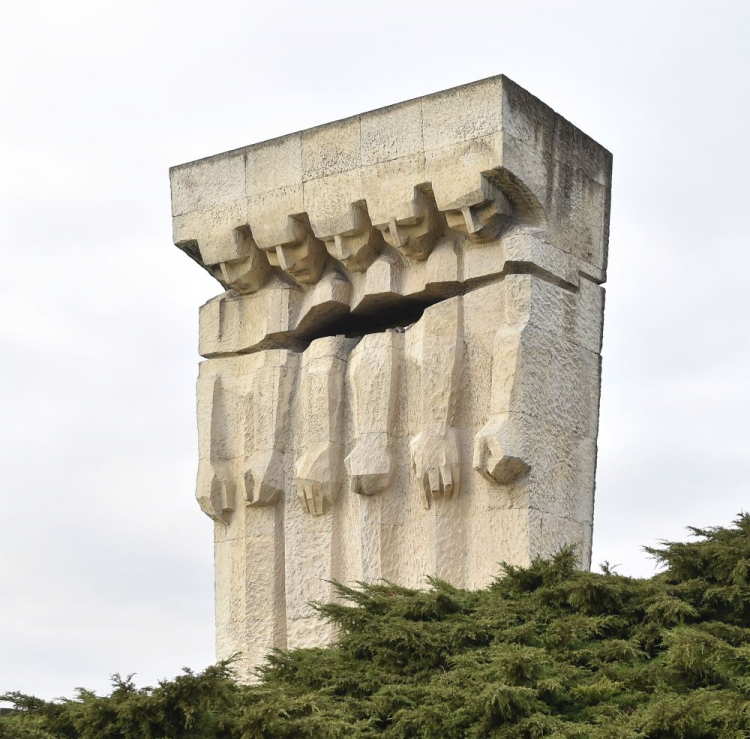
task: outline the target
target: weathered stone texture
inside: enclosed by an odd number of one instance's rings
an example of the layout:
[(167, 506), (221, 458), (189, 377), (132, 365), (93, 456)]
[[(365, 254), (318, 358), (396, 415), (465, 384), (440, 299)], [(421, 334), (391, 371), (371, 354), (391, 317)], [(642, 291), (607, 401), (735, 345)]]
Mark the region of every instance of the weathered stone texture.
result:
[(200, 451), (197, 496), (202, 509), (215, 520), (217, 653), (221, 658), (240, 651), (246, 676), (271, 648), (326, 644), (334, 635), (310, 610), (309, 601), (334, 598), (330, 581), (388, 580), (419, 587), (431, 573), (461, 586), (481, 587), (497, 574), (499, 561), (521, 564), (576, 543), (582, 568), (589, 565), (592, 526), (611, 169), (611, 154), (508, 79), (497, 77), (172, 169), (174, 242), (209, 271), (225, 289), (201, 308), (198, 407)]

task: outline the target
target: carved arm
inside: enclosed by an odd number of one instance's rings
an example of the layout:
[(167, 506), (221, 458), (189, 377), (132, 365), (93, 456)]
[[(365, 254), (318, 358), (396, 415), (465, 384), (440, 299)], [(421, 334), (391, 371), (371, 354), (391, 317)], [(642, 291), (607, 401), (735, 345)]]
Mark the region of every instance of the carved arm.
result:
[(410, 445), (413, 465), (418, 478), (425, 508), (430, 508), (430, 497), (450, 496), (458, 493), (460, 481), (459, 448), (458, 430), (454, 426), (456, 413), (464, 347), (463, 320), (463, 298), (457, 297), (442, 302), (428, 308), (420, 321), (422, 333), (420, 359), (421, 381), (421, 430), (411, 441)]
[(393, 442), (399, 376), (403, 349), (403, 334), (391, 330), (364, 336), (350, 356), (348, 372), (352, 391), (356, 444), (345, 460), (347, 470), (352, 479), (353, 490), (359, 494), (370, 495), (382, 492), (388, 488), (394, 471)]

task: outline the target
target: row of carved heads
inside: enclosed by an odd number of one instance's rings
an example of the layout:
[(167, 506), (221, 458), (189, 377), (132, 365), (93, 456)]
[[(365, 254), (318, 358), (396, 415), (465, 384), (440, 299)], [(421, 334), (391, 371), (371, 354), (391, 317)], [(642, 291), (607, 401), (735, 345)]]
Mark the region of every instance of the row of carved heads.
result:
[(248, 223), (247, 209), (235, 201), (208, 212), (188, 214), (174, 218), (174, 242), (206, 268), (226, 288), (242, 293), (253, 293), (265, 284), (273, 268), (281, 269), (301, 285), (314, 284), (319, 280), (330, 257), (352, 272), (364, 272), (384, 249), (391, 247), (413, 261), (426, 260), (440, 237), (459, 234), (468, 240), (469, 246), (496, 240), (518, 214), (500, 188), (484, 178), (481, 190), (474, 203), (453, 209), (439, 210), (428, 186), (414, 187), (412, 200), (402, 214), (406, 217), (392, 218), (388, 222), (372, 224), (365, 201), (354, 202), (350, 207), (347, 221), (350, 228), (335, 234), (322, 233), (313, 227), (306, 213), (289, 215), (284, 233), (287, 241), (269, 246), (258, 247)]

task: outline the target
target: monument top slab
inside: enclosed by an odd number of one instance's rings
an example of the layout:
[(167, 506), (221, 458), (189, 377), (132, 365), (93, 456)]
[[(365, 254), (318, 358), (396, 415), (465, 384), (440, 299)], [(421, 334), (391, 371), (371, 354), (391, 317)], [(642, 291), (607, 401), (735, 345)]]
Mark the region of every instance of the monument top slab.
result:
[[(503, 211), (543, 234), (543, 240), (574, 258), (580, 271), (599, 282), (605, 280), (612, 157), (607, 150), (514, 82), (500, 75), (174, 167), (170, 171), (176, 243), (207, 268), (240, 259), (249, 249), (241, 243), (222, 243), (211, 229), (231, 222), (248, 227), (253, 243), (267, 254), (271, 266), (283, 266), (285, 254), (279, 247), (300, 246), (308, 235), (325, 243), (331, 255), (350, 271), (366, 271), (375, 253), (369, 234), (373, 227), (407, 256), (420, 261), (430, 253), (428, 243), (412, 230), (434, 211), (444, 214), (449, 227), (482, 238), (483, 221), (492, 220), (495, 227)], [(311, 283), (320, 275), (299, 273), (297, 281)]]

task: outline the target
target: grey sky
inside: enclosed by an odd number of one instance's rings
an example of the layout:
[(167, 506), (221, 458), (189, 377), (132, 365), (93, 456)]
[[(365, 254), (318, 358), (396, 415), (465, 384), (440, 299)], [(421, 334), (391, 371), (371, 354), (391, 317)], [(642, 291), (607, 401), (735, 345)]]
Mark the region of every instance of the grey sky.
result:
[(750, 466), (750, 306), (747, 219), (750, 161), (750, 4), (743, 1), (498, 1), (258, 2), (174, 0), (5, 0), (0, 16), (0, 338), (3, 354), (0, 366), (0, 691), (18, 689), (54, 698), (80, 685), (106, 691), (110, 672), (137, 672), (139, 684), (175, 674), (184, 664), (198, 669), (213, 661), (212, 529), (192, 497), (197, 458), (193, 397), (197, 363), (197, 307), (221, 288), (171, 244), (168, 166), (495, 74), (504, 72), (611, 150), (615, 160), (594, 554), (594, 561), (610, 560), (626, 574), (650, 575), (654, 567), (639, 549), (661, 537), (683, 538), (685, 525), (727, 524), (747, 503)]

